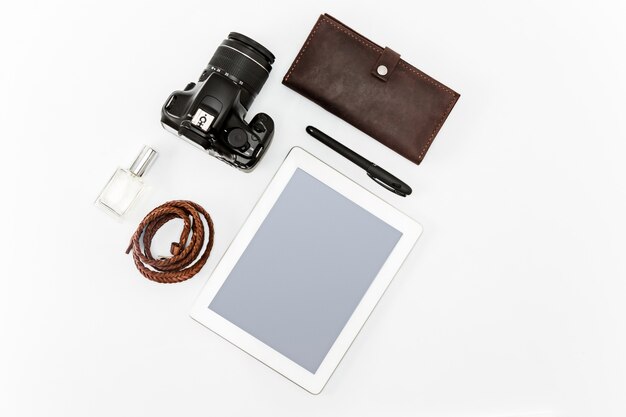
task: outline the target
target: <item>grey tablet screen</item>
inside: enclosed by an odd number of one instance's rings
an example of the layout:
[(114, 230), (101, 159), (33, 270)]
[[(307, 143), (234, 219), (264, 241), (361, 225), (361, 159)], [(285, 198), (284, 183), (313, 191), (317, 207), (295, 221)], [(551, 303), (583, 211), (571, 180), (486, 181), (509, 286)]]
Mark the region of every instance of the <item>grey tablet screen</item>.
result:
[(310, 372), (315, 373), (357, 306), (402, 235), (399, 231), (302, 170), (297, 169), (231, 272), (210, 304), (210, 309)]

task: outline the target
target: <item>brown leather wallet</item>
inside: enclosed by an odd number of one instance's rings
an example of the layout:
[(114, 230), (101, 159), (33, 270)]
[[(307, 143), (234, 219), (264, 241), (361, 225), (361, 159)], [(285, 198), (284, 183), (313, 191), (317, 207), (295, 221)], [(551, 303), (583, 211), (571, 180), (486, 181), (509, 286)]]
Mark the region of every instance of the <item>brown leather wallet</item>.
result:
[(284, 84), (377, 140), (396, 152), (417, 164), (421, 162), (436, 135), (459, 98), (459, 94), (402, 60), (399, 54), (388, 48), (383, 48), (346, 26), (328, 14), (322, 14), (318, 20), (283, 80)]

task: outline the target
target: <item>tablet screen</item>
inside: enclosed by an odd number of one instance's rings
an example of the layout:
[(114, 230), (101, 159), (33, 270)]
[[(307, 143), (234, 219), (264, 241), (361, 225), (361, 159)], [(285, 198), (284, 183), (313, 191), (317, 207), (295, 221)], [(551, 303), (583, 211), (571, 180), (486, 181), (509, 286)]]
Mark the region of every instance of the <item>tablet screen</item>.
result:
[(307, 370), (315, 373), (402, 235), (399, 231), (304, 171), (298, 168), (210, 304), (208, 308)]

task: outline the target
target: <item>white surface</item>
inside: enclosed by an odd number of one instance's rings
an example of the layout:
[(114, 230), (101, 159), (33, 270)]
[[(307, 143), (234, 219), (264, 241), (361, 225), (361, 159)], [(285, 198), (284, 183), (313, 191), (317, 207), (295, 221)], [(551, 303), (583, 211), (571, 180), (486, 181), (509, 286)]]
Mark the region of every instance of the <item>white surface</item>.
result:
[[(3, 135), (0, 163), (3, 231), (0, 288), (0, 415), (5, 416), (380, 416), (510, 416), (540, 414), (559, 416), (625, 416), (626, 383), (626, 221), (624, 96), (626, 92), (624, 2), (535, 1), (527, 2), (482, 1), (374, 2), (348, 2), (43, 2), (3, 2), (0, 8), (0, 119)], [(189, 319), (188, 309), (288, 150), (296, 144), (310, 150), (423, 224), (424, 234), (321, 396), (312, 396)], [(375, 41), (392, 47), (410, 62), (461, 93), (461, 98), (420, 167), (416, 166), (279, 84), (320, 12), (329, 12)], [(266, 158), (252, 174), (240, 173), (175, 138), (159, 126), (159, 111), (168, 94), (198, 77), (217, 45), (232, 29), (244, 32), (270, 48), (279, 58), (251, 113), (265, 111), (275, 119), (278, 134)], [(176, 198), (190, 199), (202, 204), (213, 216), (217, 229), (215, 249), (201, 275), (180, 285), (157, 285), (141, 277), (124, 251), (134, 228), (145, 213), (159, 203)], [(162, 152), (146, 180), (155, 186), (126, 222), (116, 223), (91, 204), (117, 166), (130, 164), (145, 142)], [(315, 124), (411, 184), (415, 194), (403, 200), (376, 185), (362, 171), (305, 135), (305, 125)]]
[[(314, 156), (297, 147), (292, 149), (250, 215), (214, 271), (199, 297), (195, 302), (191, 314), (193, 318), (313, 394), (319, 394), (326, 384), (390, 283), (414, 246), (422, 231), (422, 226), (409, 217), (390, 206)], [(397, 241), (347, 322), (337, 337), (317, 370), (313, 373), (265, 344), (209, 308), (211, 303), (272, 209), (297, 169), (304, 171), (341, 195), (352, 201), (401, 233), (401, 237)], [(296, 219), (298, 213), (293, 213)]]

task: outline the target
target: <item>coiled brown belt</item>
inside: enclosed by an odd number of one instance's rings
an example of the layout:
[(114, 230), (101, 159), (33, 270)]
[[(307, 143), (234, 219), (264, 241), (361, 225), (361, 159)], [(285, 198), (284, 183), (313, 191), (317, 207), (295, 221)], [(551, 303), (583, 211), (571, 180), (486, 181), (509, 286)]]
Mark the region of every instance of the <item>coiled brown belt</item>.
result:
[[(148, 279), (161, 283), (175, 283), (184, 281), (192, 277), (199, 272), (206, 262), (212, 249), (214, 237), (214, 228), (212, 220), (208, 213), (199, 205), (191, 201), (178, 200), (168, 202), (152, 210), (142, 221), (133, 235), (126, 253), (133, 252), (134, 263), (141, 274)], [(183, 219), (184, 225), (178, 242), (173, 242), (170, 247), (171, 257), (163, 258), (155, 258), (151, 252), (151, 245), (153, 237), (164, 224), (175, 218)], [(203, 253), (205, 232), (202, 216), (208, 225), (209, 232), (208, 241)]]

